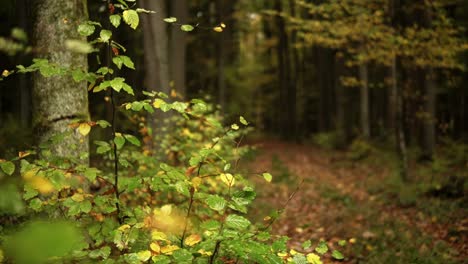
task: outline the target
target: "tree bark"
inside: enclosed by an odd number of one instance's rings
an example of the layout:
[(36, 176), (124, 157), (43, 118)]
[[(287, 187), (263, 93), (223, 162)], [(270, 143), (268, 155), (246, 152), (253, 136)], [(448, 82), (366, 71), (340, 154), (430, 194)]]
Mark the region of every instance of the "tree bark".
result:
[(435, 127), (436, 121), (436, 87), (434, 77), (434, 71), (430, 70), (426, 70), (425, 79), (424, 81), (425, 85), (425, 93), (424, 108), (426, 115), (423, 121), (424, 132), (423, 133), (423, 152), (424, 158), (431, 160), (434, 152), (436, 135), (436, 131)]
[[(46, 78), (38, 73), (34, 75), (32, 96), (33, 112), (33, 127), (39, 144), (45, 143), (52, 137), (64, 134), (64, 139), (59, 142), (52, 144), (51, 149), (54, 154), (64, 158), (77, 159), (83, 154), (89, 153), (88, 137), (84, 137), (69, 126), (73, 119), (79, 119), (87, 122), (89, 118), (87, 86), (85, 82), (75, 83), (71, 76), (59, 76)], [(36, 11), (33, 35), (33, 43), (38, 52), (37, 56), (48, 60), (61, 66), (77, 68), (87, 71), (87, 55), (73, 53), (64, 48), (65, 41), (71, 39), (86, 40), (78, 34), (76, 26), (88, 19), (86, 0), (71, 0), (67, 1), (45, 0), (34, 0), (34, 10)], [(80, 161), (86, 163), (88, 159), (86, 154), (86, 158)]]
[[(179, 95), (185, 96), (186, 92), (186, 63), (187, 33), (183, 31), (178, 27), (174, 26), (175, 27), (171, 27), (170, 48), (171, 52), (170, 57), (171, 76), (174, 83), (174, 88)], [(179, 22), (183, 23), (187, 23), (188, 17), (188, 11), (187, 0), (172, 0), (172, 12), (173, 16), (177, 18)]]
[(400, 176), (403, 181), (408, 181), (408, 162), (406, 142), (406, 138), (404, 122), (404, 99), (401, 87), (398, 84), (398, 67), (396, 57), (392, 61), (391, 70), (392, 90), (395, 95), (395, 104), (396, 102), (395, 111), (395, 126), (396, 124), (395, 132), (395, 136), (397, 151), (399, 158), (399, 172)]
[(346, 127), (346, 119), (345, 114), (346, 104), (346, 100), (344, 88), (341, 82), (340, 77), (343, 73), (344, 64), (342, 59), (335, 55), (335, 61), (334, 65), (335, 67), (334, 74), (335, 72), (334, 78), (334, 82), (336, 102), (336, 109), (335, 128), (337, 133), (338, 139), (338, 143), (340, 146), (344, 146), (346, 142), (348, 137)]
[(370, 130), (369, 107), (369, 98), (368, 75), (368, 68), (367, 64), (361, 64), (359, 67), (359, 73), (362, 84), (360, 91), (360, 113), (361, 131), (364, 138), (369, 138), (370, 136)]
[[(170, 94), (170, 86), (169, 65), (167, 25), (161, 18), (167, 17), (167, 10), (165, 1), (143, 0), (141, 3), (143, 8), (157, 12), (159, 16), (153, 15), (146, 15), (142, 17), (143, 27), (143, 32), (145, 60), (145, 86), (148, 91), (156, 91)], [(148, 125), (151, 130), (153, 141), (149, 143), (148, 147), (153, 150), (159, 143), (161, 139), (165, 134), (167, 130), (163, 121), (169, 117), (160, 111), (157, 111), (148, 117)]]
[[(219, 93), (219, 102), (221, 107), (221, 111), (224, 115), (226, 111), (226, 92), (225, 69), (225, 61), (226, 51), (225, 38), (225, 34), (221, 34), (217, 36), (217, 86)], [(216, 0), (217, 20), (220, 21), (222, 20), (225, 14), (223, 0)]]

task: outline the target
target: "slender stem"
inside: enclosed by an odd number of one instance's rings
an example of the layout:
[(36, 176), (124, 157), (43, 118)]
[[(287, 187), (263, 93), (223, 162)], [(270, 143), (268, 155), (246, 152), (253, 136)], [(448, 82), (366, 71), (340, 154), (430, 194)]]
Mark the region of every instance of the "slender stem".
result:
[[(112, 133), (112, 138), (114, 161), (114, 180), (113, 187), (116, 200), (115, 205), (116, 206), (117, 218), (119, 224), (122, 224), (122, 219), (120, 215), (121, 212), (120, 207), (120, 192), (118, 187), (119, 179), (119, 170), (118, 163), (119, 163), (117, 146), (115, 142), (116, 134), (115, 125), (116, 127), (116, 107), (114, 95), (114, 91), (111, 87), (110, 95), (112, 110), (112, 117), (111, 121)], [(106, 65), (109, 69), (111, 67), (112, 51), (112, 37), (107, 44), (107, 52)], [(111, 13), (112, 0), (107, 0), (107, 6), (109, 10), (109, 15), (113, 15)], [(110, 79), (111, 75), (110, 72), (105, 78)], [(108, 21), (108, 27), (111, 31), (110, 23)]]

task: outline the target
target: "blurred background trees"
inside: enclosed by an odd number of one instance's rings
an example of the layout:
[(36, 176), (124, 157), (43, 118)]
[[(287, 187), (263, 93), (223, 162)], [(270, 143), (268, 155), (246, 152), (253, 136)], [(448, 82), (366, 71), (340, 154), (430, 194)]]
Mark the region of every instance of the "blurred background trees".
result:
[[(241, 113), (251, 120), (263, 135), (276, 136), (286, 140), (305, 141), (311, 140), (343, 149), (357, 139), (376, 142), (398, 150), (400, 158), (403, 178), (406, 173), (408, 147), (417, 149), (419, 160), (432, 160), (438, 145), (446, 139), (467, 142), (466, 71), (466, 34), (468, 3), (464, 1), (354, 0), (336, 1), (312, 1), (286, 0), (264, 1), (188, 0), (162, 1), (142, 1), (141, 6), (158, 12), (153, 16), (145, 16), (136, 36), (120, 32), (115, 38), (128, 48), (127, 53), (134, 58), (136, 71), (124, 72), (129, 83), (140, 89), (137, 94), (144, 90), (173, 91), (179, 96), (187, 98), (204, 97), (219, 105), (219, 110), (227, 117)], [(0, 83), (1, 152), (6, 153), (29, 141), (8, 139), (20, 136), (27, 139), (31, 126), (31, 101), (32, 83), (29, 77), (17, 75)], [(0, 9), (2, 25), (0, 34), (8, 40), (11, 27), (21, 27), (32, 37), (34, 26), (31, 21), (32, 7), (27, 1), (7, 0)], [(18, 55), (13, 56), (1, 55), (2, 69), (12, 69), (19, 60), (28, 65), (30, 55)], [(194, 32), (181, 32), (178, 25), (161, 22), (165, 17), (176, 17), (180, 23), (196, 25)], [(89, 2), (90, 14), (103, 14), (107, 3), (103, 1)], [(103, 106), (91, 114), (95, 116), (109, 116), (109, 109)], [(90, 94), (90, 104), (101, 105), (103, 98)], [(101, 63), (90, 55), (88, 67), (95, 68)], [(222, 23), (226, 26), (220, 34), (212, 29)], [(149, 117), (149, 123), (154, 121), (165, 117)], [(101, 20), (99, 16), (90, 19)]]

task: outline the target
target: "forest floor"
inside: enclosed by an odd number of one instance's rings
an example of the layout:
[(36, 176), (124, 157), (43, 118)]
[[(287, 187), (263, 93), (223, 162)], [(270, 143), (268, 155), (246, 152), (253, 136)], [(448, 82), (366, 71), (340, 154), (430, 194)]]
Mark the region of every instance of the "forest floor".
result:
[[(392, 167), (383, 159), (352, 162), (347, 159), (346, 152), (330, 151), (314, 147), (276, 141), (272, 140), (253, 144), (257, 149), (255, 157), (250, 163), (249, 168), (256, 172), (270, 171), (274, 179), (271, 184), (266, 184), (260, 177), (256, 180), (258, 196), (253, 208), (257, 221), (264, 221), (264, 217), (276, 210), (284, 209), (282, 215), (273, 225), (273, 233), (290, 237), (289, 245), (296, 250), (302, 252), (311, 252), (320, 240), (327, 241), (330, 250), (324, 257), (324, 263), (334, 263), (330, 251), (336, 248), (346, 256), (343, 263), (468, 263), (468, 222), (467, 207), (461, 206), (462, 202), (423, 196), (405, 204), (405, 196), (395, 194), (402, 185), (392, 184)], [(300, 244), (311, 239), (313, 246), (305, 251)]]

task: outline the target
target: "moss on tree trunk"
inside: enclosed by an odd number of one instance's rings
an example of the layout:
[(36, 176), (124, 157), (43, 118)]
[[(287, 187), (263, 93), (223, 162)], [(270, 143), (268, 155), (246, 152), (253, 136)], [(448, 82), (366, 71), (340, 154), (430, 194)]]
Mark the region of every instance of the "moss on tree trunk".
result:
[[(53, 136), (65, 133), (64, 139), (52, 145), (52, 153), (65, 158), (77, 158), (82, 155), (89, 152), (88, 138), (83, 136), (69, 126), (73, 119), (89, 120), (87, 87), (85, 82), (76, 83), (69, 75), (50, 77), (46, 78), (38, 73), (34, 75), (33, 94), (33, 125), (38, 145), (46, 142)], [(84, 39), (77, 33), (77, 26), (88, 18), (86, 0), (69, 0), (65, 1), (49, 0), (34, 0), (35, 20), (33, 38), (35, 47), (37, 51), (36, 57), (48, 59), (52, 63), (67, 67), (80, 68), (87, 71), (87, 55), (73, 53), (65, 48), (65, 41), (72, 39)], [(82, 161), (87, 163), (87, 158)]]

